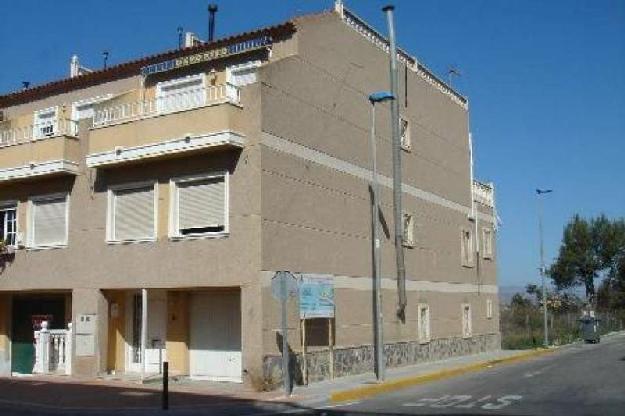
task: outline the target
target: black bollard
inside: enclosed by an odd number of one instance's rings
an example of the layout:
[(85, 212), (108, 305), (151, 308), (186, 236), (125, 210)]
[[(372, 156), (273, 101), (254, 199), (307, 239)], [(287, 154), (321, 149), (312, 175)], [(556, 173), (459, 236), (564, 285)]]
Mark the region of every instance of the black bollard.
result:
[(163, 363), (163, 381), (162, 402), (162, 409), (164, 410), (168, 410), (169, 406), (168, 393), (168, 362), (166, 361), (164, 362)]

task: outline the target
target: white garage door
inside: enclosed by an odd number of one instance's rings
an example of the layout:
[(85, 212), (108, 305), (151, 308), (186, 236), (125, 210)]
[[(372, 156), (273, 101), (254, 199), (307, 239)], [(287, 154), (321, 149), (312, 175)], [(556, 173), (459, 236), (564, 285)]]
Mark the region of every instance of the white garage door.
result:
[(241, 345), (241, 329), (240, 296), (238, 292), (225, 292), (221, 293), (201, 293), (193, 294), (191, 305), (190, 364), (190, 374), (192, 378), (219, 381), (241, 382), (242, 372)]

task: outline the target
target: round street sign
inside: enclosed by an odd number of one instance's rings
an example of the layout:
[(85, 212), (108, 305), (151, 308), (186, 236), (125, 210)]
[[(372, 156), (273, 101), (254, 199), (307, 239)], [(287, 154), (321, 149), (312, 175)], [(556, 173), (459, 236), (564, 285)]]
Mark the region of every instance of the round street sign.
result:
[(282, 271), (278, 271), (274, 276), (271, 283), (272, 293), (273, 297), (278, 300), (287, 300), (283, 298), (282, 281), (284, 281), (286, 288), (286, 298), (290, 297), (297, 296), (298, 292), (298, 284), (297, 280), (290, 272)]

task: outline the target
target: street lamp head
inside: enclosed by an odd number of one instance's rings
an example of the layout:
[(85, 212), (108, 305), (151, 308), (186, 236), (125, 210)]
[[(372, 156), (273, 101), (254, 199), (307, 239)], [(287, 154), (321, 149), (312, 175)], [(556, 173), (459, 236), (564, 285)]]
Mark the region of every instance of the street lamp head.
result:
[(551, 189), (536, 189), (536, 193), (539, 195), (544, 194), (551, 193), (554, 191)]
[(386, 101), (394, 100), (396, 98), (390, 92), (386, 91), (379, 91), (369, 95), (369, 101), (373, 104)]

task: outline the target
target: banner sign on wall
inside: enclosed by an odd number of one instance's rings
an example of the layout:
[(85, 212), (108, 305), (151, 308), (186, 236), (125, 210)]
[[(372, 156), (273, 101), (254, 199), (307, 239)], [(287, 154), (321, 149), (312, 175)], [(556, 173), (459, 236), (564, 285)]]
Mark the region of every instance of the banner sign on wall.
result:
[(334, 289), (333, 277), (314, 277), (305, 275), (301, 277), (299, 293), (300, 319), (319, 318), (333, 318), (335, 312)]
[(207, 62), (216, 59), (243, 53), (264, 47), (272, 43), (271, 37), (267, 35), (266, 35), (213, 49), (203, 52), (145, 66), (141, 68), (141, 75), (146, 76), (204, 62)]

